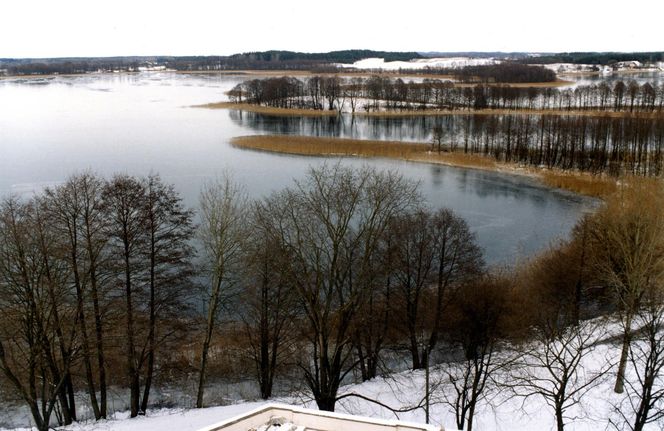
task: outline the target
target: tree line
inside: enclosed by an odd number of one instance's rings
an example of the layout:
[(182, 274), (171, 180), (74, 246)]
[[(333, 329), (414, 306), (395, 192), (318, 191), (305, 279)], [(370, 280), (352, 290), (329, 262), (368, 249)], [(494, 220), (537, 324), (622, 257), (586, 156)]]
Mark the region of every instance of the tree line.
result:
[(467, 154), (479, 154), (489, 156), (501, 161), (566, 170), (579, 170), (595, 174), (604, 173), (616, 176), (626, 173), (645, 176), (659, 176), (663, 173), (664, 141), (664, 120), (634, 117), (603, 117), (540, 115), (457, 115), (433, 120), (431, 144), (432, 151), (461, 151)]
[(113, 59), (96, 59), (94, 60), (76, 60), (54, 61), (44, 61), (36, 60), (28, 62), (23, 61), (10, 63), (6, 69), (7, 75), (40, 75), (63, 74), (82, 74), (102, 71), (106, 72), (113, 71), (133, 72), (138, 71), (139, 66), (144, 65), (136, 61), (115, 60)]
[(336, 75), (327, 75), (301, 79), (286, 77), (249, 80), (235, 86), (228, 94), (232, 101), (244, 102), (286, 108), (296, 108), (349, 110), (353, 113), (361, 109), (366, 111), (436, 109), (465, 110), (489, 109), (614, 111), (623, 112), (661, 112), (664, 106), (664, 86), (648, 82), (641, 85), (634, 81), (618, 81), (612, 86), (605, 82), (565, 89), (534, 87), (518, 87), (503, 85), (456, 85), (452, 82), (435, 79), (427, 79), (417, 82), (378, 76), (343, 78)]
[(160, 355), (181, 335), (185, 319), (190, 285), (187, 280), (193, 275), (191, 237), (193, 233), (192, 212), (184, 208), (177, 193), (156, 176), (141, 179), (121, 175), (105, 181), (91, 174), (73, 176), (63, 185), (48, 189), (42, 194), (26, 201), (11, 197), (3, 200), (0, 210), (0, 288), (1, 292), (0, 307), (5, 318), (0, 339), (0, 367), (7, 382), (29, 408), (37, 429), (49, 430), (52, 414), (57, 415), (57, 423), (68, 424), (77, 419), (77, 391), (85, 391), (88, 397), (87, 404), (96, 419), (106, 418), (108, 413), (108, 392), (110, 384), (120, 384), (129, 390), (131, 415), (135, 416), (147, 409), (155, 372), (163, 363)]
[(472, 82), (476, 81), (485, 82), (508, 83), (530, 83), (553, 82), (557, 79), (555, 72), (542, 66), (534, 66), (511, 62), (505, 62), (491, 65), (466, 66), (450, 73), (455, 76), (463, 82)]
[(38, 59), (0, 59), (0, 68), (6, 68), (8, 75), (48, 74), (75, 74), (103, 71), (137, 71), (139, 66), (164, 66), (169, 69), (184, 71), (245, 70), (249, 69), (264, 70), (308, 70), (332, 67), (336, 63), (351, 63), (366, 58), (379, 57), (389, 61), (407, 61), (423, 57), (416, 52), (402, 52), (359, 50), (345, 50), (322, 53), (306, 53), (274, 50), (270, 51), (240, 53), (227, 56), (138, 56), (95, 58), (60, 58)]
[[(76, 402), (89, 405), (98, 419), (107, 415), (107, 388), (112, 384), (129, 392), (131, 417), (146, 412), (152, 388), (174, 373), (180, 379), (192, 372), (198, 376), (196, 406), (203, 407), (210, 366), (224, 359), (213, 353), (238, 337), (243, 348), (234, 353), (249, 364), (263, 398), (271, 397), (276, 380), (289, 369), (302, 379), (321, 410), (334, 410), (339, 400), (359, 395), (340, 391), (356, 372), (365, 381), (390, 371), (385, 359), (394, 352), (403, 352), (413, 370), (443, 362), (444, 400), (456, 415), (458, 428), (472, 430), (473, 417), (496, 385), (518, 397), (544, 397), (560, 430), (565, 426), (566, 411), (605, 377), (609, 366), (617, 366), (616, 391), (626, 393), (617, 421), (638, 429), (662, 416), (661, 368), (664, 363), (662, 288), (664, 279), (664, 199), (660, 182), (631, 180), (596, 213), (581, 220), (568, 241), (512, 271), (487, 270), (475, 239), (464, 220), (448, 209), (430, 209), (423, 201), (417, 185), (396, 173), (336, 166), (313, 167), (304, 179), (263, 199), (251, 200), (228, 175), (207, 184), (201, 192), (197, 225), (173, 188), (154, 176), (139, 178), (121, 175), (105, 180), (86, 172), (29, 199), (5, 198), (0, 209), (0, 310), (6, 318), (0, 330), (0, 366), (4, 382), (30, 409), (38, 429), (48, 429), (52, 417), (62, 424), (76, 420)], [(579, 364), (602, 340), (596, 317), (611, 313), (619, 320), (621, 352), (596, 375), (585, 373)], [(196, 365), (185, 367), (179, 357), (193, 357)], [(552, 379), (541, 379), (527, 372), (550, 373)]]
[[(107, 180), (85, 172), (30, 199), (4, 198), (0, 210), (0, 309), (6, 318), (0, 333), (0, 368), (5, 383), (29, 408), (37, 429), (48, 429), (52, 420), (65, 425), (77, 420), (81, 402), (90, 408), (96, 420), (108, 417), (109, 388), (112, 384), (128, 391), (130, 417), (145, 414), (155, 382), (171, 373), (193, 372), (198, 375), (196, 405), (202, 408), (211, 354), (220, 334), (237, 330), (244, 341), (246, 358), (253, 362), (262, 397), (269, 398), (284, 356), (291, 356), (321, 409), (334, 410), (340, 385), (355, 367), (355, 351), (362, 359), (367, 378), (377, 375), (381, 345), (371, 338), (385, 334), (366, 333), (358, 318), (381, 303), (384, 294), (403, 302), (404, 337), (408, 337), (415, 368), (420, 366), (420, 345), (412, 341), (429, 313), (423, 309), (428, 283), (435, 279), (441, 296), (482, 272), (482, 254), (465, 222), (450, 211), (434, 211), (423, 206), (416, 185), (393, 172), (324, 167), (312, 170), (304, 181), (260, 201), (249, 201), (240, 187), (227, 178), (208, 184), (201, 193), (198, 226), (194, 227), (192, 211), (184, 208), (178, 194), (156, 176), (141, 178), (119, 175)], [(178, 348), (197, 358), (197, 365), (178, 370)], [(427, 254), (426, 260), (411, 261), (411, 246)], [(434, 347), (440, 337), (434, 332), (427, 344)], [(413, 286), (410, 280), (417, 271), (419, 280)], [(435, 319), (441, 320), (443, 298)], [(197, 346), (184, 347), (193, 336)], [(285, 346), (297, 346), (296, 355)]]

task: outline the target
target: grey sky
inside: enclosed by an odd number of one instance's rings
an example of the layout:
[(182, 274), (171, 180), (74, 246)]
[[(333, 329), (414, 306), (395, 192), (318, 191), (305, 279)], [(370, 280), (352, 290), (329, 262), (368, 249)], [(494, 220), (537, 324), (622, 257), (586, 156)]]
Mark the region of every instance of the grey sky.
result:
[(582, 0), (538, 1), (505, 0), (501, 1), (437, 0), (366, 1), (356, 0), (315, 1), (295, 0), (270, 1), (248, 0), (220, 1), (194, 0), (165, 1), (121, 0), (106, 2), (76, 0), (2, 1), (0, 9), (3, 18), (0, 27), (0, 57), (40, 57), (142, 55), (220, 55), (250, 51), (277, 49), (313, 52), (357, 48), (399, 51), (664, 51), (663, 0), (588, 1)]

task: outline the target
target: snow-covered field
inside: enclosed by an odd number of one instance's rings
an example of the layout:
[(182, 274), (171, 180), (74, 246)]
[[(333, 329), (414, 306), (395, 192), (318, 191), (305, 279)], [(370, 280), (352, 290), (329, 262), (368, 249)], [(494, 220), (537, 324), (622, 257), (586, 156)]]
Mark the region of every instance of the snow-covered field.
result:
[[(395, 61), (387, 62), (382, 58), (369, 58), (360, 60), (351, 64), (337, 64), (337, 66), (344, 68), (351, 68), (363, 70), (375, 70), (394, 71), (411, 69), (411, 70), (431, 68), (461, 68), (467, 66), (472, 66), (498, 64), (500, 60), (492, 58), (450, 57), (446, 58), (434, 58), (416, 59), (409, 61)], [(632, 70), (638, 68), (642, 68), (644, 65), (636, 61), (618, 63), (612, 67), (608, 66), (599, 66), (588, 64), (556, 63), (543, 65), (543, 66), (556, 72), (561, 74), (598, 72), (606, 74), (616, 71)], [(655, 70), (664, 70), (664, 62), (660, 62), (643, 69), (644, 71)]]
[(346, 68), (352, 68), (366, 70), (376, 70), (395, 71), (401, 69), (449, 68), (458, 68), (466, 66), (472, 66), (498, 63), (500, 61), (488, 58), (452, 57), (450, 58), (438, 58), (416, 59), (409, 61), (395, 61), (387, 62), (382, 58), (369, 58), (361, 60), (351, 64), (338, 64), (338, 66)]

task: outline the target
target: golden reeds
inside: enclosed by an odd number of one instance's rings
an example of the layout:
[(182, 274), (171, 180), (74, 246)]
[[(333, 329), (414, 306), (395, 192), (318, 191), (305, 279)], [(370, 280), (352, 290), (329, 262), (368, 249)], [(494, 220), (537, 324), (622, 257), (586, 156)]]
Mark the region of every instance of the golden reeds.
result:
[(566, 172), (555, 170), (546, 170), (534, 168), (523, 168), (511, 163), (499, 162), (489, 157), (458, 152), (441, 152), (431, 151), (431, 144), (394, 141), (386, 141), (281, 135), (258, 135), (232, 138), (231, 145), (241, 148), (288, 154), (312, 156), (344, 156), (367, 157), (383, 157), (408, 161), (441, 164), (460, 167), (504, 172), (531, 176), (539, 179), (549, 187), (565, 189), (582, 195), (605, 198), (617, 190), (617, 179), (611, 177), (578, 172)]
[(222, 102), (213, 103), (191, 106), (196, 108), (219, 109), (232, 109), (269, 115), (286, 116), (334, 116), (338, 115), (338, 111), (304, 109), (272, 107), (246, 103)]

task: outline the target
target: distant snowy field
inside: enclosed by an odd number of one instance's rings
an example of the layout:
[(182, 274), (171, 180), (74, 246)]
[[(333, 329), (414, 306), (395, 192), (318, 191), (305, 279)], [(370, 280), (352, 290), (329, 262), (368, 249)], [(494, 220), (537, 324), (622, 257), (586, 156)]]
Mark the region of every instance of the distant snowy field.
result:
[(438, 68), (457, 68), (468, 66), (486, 65), (499, 63), (500, 61), (490, 58), (450, 57), (452, 58), (439, 58), (417, 59), (409, 61), (395, 61), (387, 62), (382, 58), (369, 58), (361, 60), (351, 64), (337, 64), (337, 66), (345, 68), (352, 68), (366, 70), (382, 69), (388, 71), (396, 71), (400, 69), (415, 69)]
[[(498, 64), (502, 61), (494, 58), (448, 57), (450, 58), (434, 58), (416, 59), (409, 61), (395, 61), (387, 62), (382, 58), (371, 58), (363, 59), (351, 64), (336, 64), (336, 66), (343, 68), (352, 68), (362, 70), (373, 70), (396, 71), (403, 69), (409, 69), (414, 70), (430, 68), (461, 68), (467, 66), (474, 66)], [(543, 65), (543, 66), (558, 73), (583, 73), (595, 71), (597, 66), (589, 64), (554, 63)], [(642, 67), (643, 65), (635, 60), (631, 62), (626, 62), (618, 63), (616, 67), (618, 71)], [(647, 70), (664, 70), (664, 61), (651, 65)], [(605, 74), (612, 73), (614, 69), (608, 66), (599, 66), (599, 70)]]

